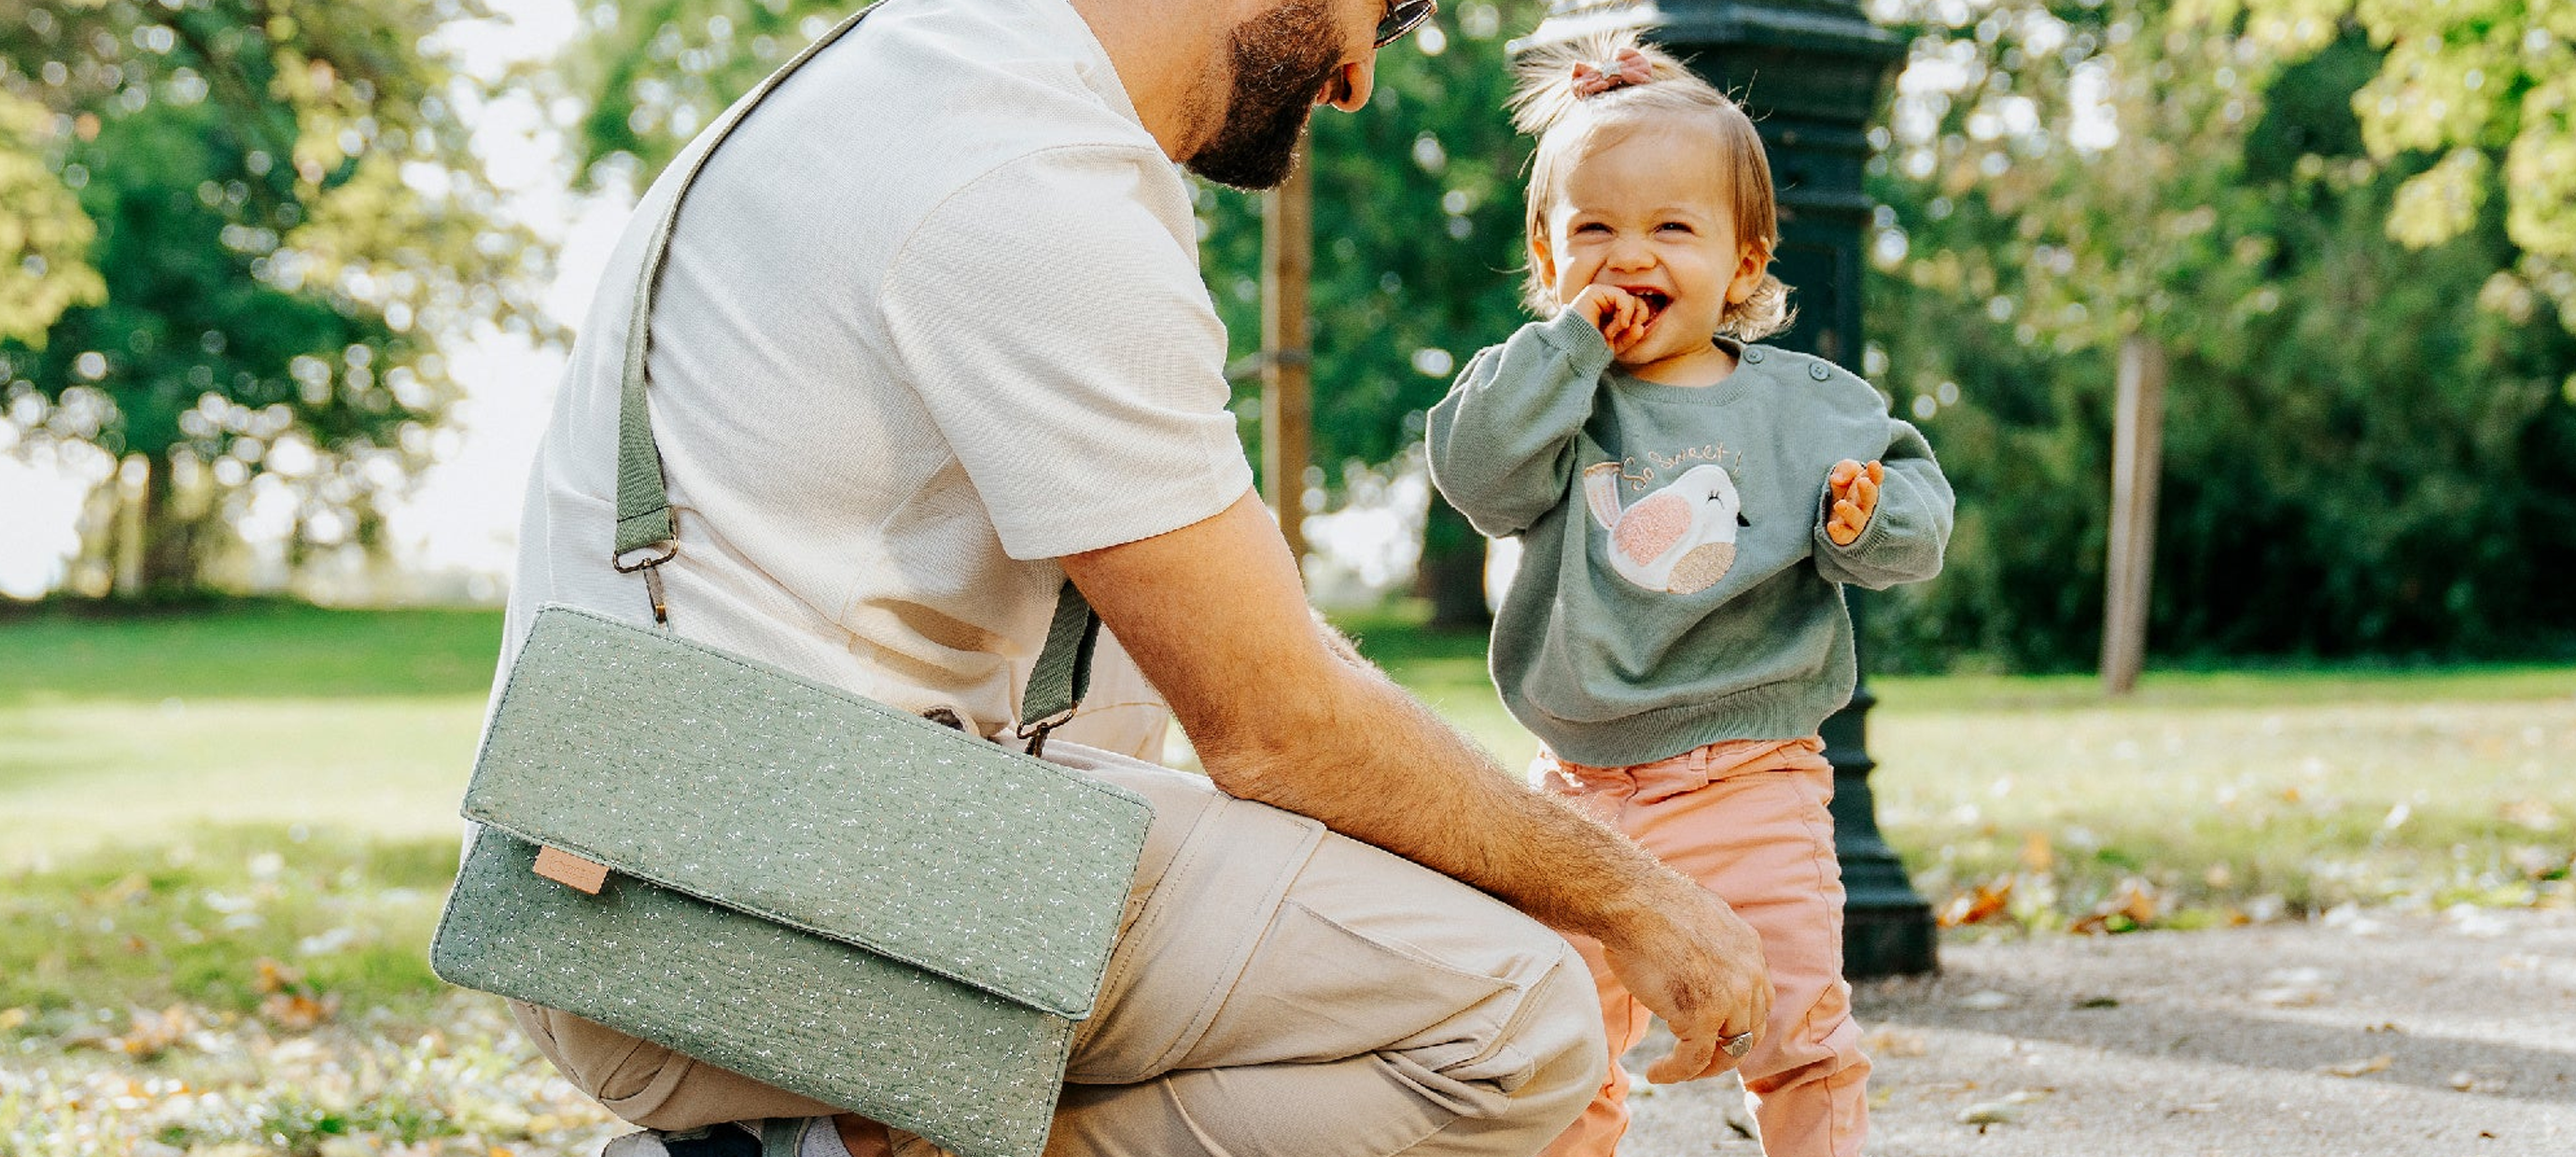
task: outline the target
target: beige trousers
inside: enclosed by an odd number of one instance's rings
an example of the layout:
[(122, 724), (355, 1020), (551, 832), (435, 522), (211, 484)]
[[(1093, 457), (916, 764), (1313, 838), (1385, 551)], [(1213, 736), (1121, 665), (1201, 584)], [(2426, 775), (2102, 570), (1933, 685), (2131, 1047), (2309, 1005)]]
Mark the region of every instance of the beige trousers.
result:
[[(1535, 1153), (1577, 1117), (1602, 1082), (1607, 1055), (1590, 972), (1561, 937), (1471, 887), (1377, 849), (1328, 832), (1313, 820), (1221, 794), (1203, 778), (1060, 742), (1047, 756), (1143, 794), (1157, 812), (1094, 1016), (1078, 1028), (1048, 1155), (1294, 1157)], [(664, 1129), (838, 1110), (564, 1013), (515, 1003), (520, 1022), (569, 1081), (630, 1123)]]

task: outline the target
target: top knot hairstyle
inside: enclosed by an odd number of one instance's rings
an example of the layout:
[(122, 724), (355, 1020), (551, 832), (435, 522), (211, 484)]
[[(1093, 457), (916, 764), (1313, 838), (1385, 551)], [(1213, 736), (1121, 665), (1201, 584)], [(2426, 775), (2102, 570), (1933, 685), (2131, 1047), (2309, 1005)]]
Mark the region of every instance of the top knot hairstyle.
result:
[[(1537, 139), (1526, 198), (1529, 237), (1541, 238), (1566, 171), (1599, 148), (1619, 140), (1641, 120), (1699, 116), (1714, 128), (1729, 161), (1734, 224), (1739, 239), (1760, 244), (1766, 254), (1777, 253), (1779, 242), (1774, 186), (1758, 131), (1742, 106), (1658, 47), (1643, 42), (1632, 30), (1597, 33), (1533, 47), (1514, 61), (1516, 81), (1509, 105), (1516, 129)], [(1718, 333), (1744, 341), (1758, 340), (1789, 327), (1788, 287), (1767, 270), (1747, 301), (1724, 308)], [(1525, 288), (1525, 304), (1538, 316), (1552, 316), (1560, 307), (1544, 272), (1532, 264)]]

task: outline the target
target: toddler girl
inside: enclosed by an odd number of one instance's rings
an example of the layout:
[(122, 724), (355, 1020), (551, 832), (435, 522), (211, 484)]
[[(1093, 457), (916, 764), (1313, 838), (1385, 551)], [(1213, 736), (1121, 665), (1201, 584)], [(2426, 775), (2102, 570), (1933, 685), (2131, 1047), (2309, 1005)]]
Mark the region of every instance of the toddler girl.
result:
[[(1756, 129), (1735, 103), (1660, 51), (1608, 35), (1527, 57), (1514, 103), (1520, 128), (1539, 137), (1528, 190), (1529, 304), (1542, 318), (1475, 356), (1430, 416), (1430, 465), (1439, 490), (1486, 535), (1520, 537), (1523, 557), (1493, 627), (1490, 668), (1505, 705), (1546, 744), (1532, 773), (1724, 898), (1761, 935), (1777, 999), (1740, 1070), (1769, 1156), (1858, 1154), (1864, 1132), (1866, 1071), (1841, 974), (1842, 892), (1827, 808), (1833, 781), (1816, 729), (1851, 696), (1857, 668), (1842, 583), (1878, 588), (1935, 575), (1952, 521), (1952, 495), (1924, 439), (1866, 381), (1815, 357), (1750, 343), (1787, 325), (1786, 289), (1767, 269), (1778, 240), (1770, 173)], [(1628, 1123), (1620, 1056), (1644, 1035), (1647, 1019), (1587, 938), (1570, 937), (1594, 966), (1613, 1059), (1606, 1086), (1549, 1154), (1611, 1154)]]

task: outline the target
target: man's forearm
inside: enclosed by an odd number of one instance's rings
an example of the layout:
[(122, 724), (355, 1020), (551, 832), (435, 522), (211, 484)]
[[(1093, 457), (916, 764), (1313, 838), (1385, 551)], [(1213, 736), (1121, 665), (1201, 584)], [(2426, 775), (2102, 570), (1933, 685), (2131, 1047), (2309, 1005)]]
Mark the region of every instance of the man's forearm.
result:
[(1730, 1063), (1718, 1042), (1764, 1024), (1770, 999), (1757, 936), (1716, 897), (1660, 865), (1628, 840), (1509, 778), (1484, 754), (1317, 624), (1306, 605), (1295, 565), (1258, 498), (1246, 494), (1215, 516), (1167, 534), (1063, 559), (1063, 566), (1170, 704), (1220, 788), (1312, 816), (1348, 836), (1371, 843), (1486, 890), (1555, 928), (1596, 937), (1631, 992), (1675, 1029), (1675, 1052), (1649, 1071), (1658, 1081), (1705, 1077)]
[[(1631, 910), (1669, 889), (1697, 890), (1697, 885), (1669, 870), (1633, 842), (1564, 803), (1521, 785), (1477, 746), (1341, 644), (1353, 667), (1307, 702), (1320, 709), (1305, 740), (1284, 746), (1198, 742), (1199, 757), (1219, 786), (1233, 794), (1317, 818), (1334, 830), (1408, 858), (1494, 894), (1550, 926), (1603, 939), (1615, 938)], [(1340, 639), (1325, 628), (1328, 648)]]

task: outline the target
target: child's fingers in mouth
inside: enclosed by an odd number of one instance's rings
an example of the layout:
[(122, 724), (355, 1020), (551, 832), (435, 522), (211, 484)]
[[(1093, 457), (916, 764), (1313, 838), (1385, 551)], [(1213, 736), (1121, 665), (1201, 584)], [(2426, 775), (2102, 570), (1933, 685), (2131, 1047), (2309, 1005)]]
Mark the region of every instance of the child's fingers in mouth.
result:
[(1643, 306), (1644, 312), (1638, 327), (1642, 329), (1650, 326), (1670, 304), (1670, 296), (1659, 290), (1641, 288), (1627, 291)]

